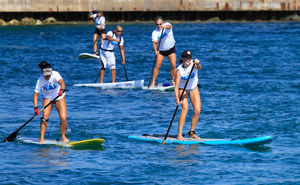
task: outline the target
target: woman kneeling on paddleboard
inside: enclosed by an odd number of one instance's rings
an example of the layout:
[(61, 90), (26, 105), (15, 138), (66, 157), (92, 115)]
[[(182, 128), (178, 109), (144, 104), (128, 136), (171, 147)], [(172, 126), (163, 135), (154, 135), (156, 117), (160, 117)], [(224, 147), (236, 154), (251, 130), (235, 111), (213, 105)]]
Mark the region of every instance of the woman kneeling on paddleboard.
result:
[[(33, 100), (34, 106), (35, 115), (39, 115), (40, 111), (38, 107), (38, 96), (41, 91), (43, 92), (43, 107), (48, 104), (52, 100), (58, 96), (59, 96), (55, 103), (60, 119), (61, 139), (63, 142), (67, 142), (70, 140), (65, 136), (67, 125), (67, 111), (64, 91), (65, 85), (64, 81), (60, 75), (57, 71), (52, 71), (51, 65), (44, 61), (39, 64), (40, 69), (41, 67), (42, 75), (38, 79), (35, 87)], [(47, 127), (47, 123), (49, 118), (50, 113), (53, 107), (53, 103), (43, 111), (43, 115), (41, 119), (40, 128), (40, 143), (45, 143), (44, 135)]]
[[(198, 88), (198, 70), (201, 70), (201, 66), (198, 59), (192, 60), (192, 55), (191, 51), (187, 50), (182, 53), (181, 59), (179, 60), (179, 64), (181, 64), (177, 67), (176, 74), (176, 78), (174, 90), (177, 105), (182, 105), (182, 110), (179, 119), (178, 130), (178, 134), (177, 138), (180, 140), (183, 140), (182, 132), (184, 124), (185, 124), (186, 116), (188, 112), (188, 95), (189, 93), (190, 100), (193, 106), (194, 112), (191, 123), (191, 127), (188, 133), (190, 138), (200, 138), (195, 133), (195, 129), (200, 115), (201, 107), (201, 101), (200, 94)], [(181, 101), (180, 100), (180, 96), (188, 79), (190, 73), (192, 68), (194, 63), (195, 65), (187, 85)]]

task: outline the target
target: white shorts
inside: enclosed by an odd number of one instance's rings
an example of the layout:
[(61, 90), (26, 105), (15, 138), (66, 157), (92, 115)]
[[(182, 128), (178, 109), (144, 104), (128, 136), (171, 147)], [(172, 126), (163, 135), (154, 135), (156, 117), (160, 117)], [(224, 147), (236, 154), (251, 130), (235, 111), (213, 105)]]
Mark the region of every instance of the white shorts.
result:
[(100, 53), (100, 59), (99, 57), (100, 65), (100, 69), (102, 68), (106, 69), (108, 66), (110, 70), (115, 69), (116, 69), (116, 62), (114, 52), (106, 51), (101, 50)]

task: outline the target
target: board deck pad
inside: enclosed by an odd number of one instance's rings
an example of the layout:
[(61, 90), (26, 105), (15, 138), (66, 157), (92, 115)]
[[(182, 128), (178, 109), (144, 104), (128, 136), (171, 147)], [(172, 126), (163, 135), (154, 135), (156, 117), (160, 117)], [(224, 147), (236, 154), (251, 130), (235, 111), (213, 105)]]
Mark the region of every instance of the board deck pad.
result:
[(79, 55), (79, 59), (99, 59), (100, 56), (88, 53), (82, 53)]
[[(174, 136), (168, 136), (166, 142), (166, 143), (185, 144), (189, 145), (190, 144), (197, 144), (216, 145), (260, 145), (269, 143), (274, 139), (270, 136), (265, 136), (252, 138), (246, 139), (212, 139), (206, 138), (196, 139), (186, 138), (183, 140), (179, 140)], [(164, 139), (164, 135), (158, 135), (156, 134), (152, 135), (146, 134), (141, 135), (143, 136), (128, 136), (128, 138), (142, 141), (155, 142), (162, 143)]]
[(100, 138), (91, 139), (78, 141), (65, 143), (60, 141), (52, 140), (45, 140), (45, 143), (39, 143), (39, 141), (38, 139), (22, 138), (18, 138), (17, 141), (20, 142), (29, 144), (48, 145), (53, 145), (57, 146), (70, 148), (75, 149), (92, 149), (90, 150), (100, 149), (105, 140)]
[(125, 89), (142, 88), (144, 85), (144, 80), (137, 80), (133, 81), (118, 82), (114, 83), (96, 83), (80, 84), (76, 84), (73, 86), (78, 87), (91, 87), (103, 89)]

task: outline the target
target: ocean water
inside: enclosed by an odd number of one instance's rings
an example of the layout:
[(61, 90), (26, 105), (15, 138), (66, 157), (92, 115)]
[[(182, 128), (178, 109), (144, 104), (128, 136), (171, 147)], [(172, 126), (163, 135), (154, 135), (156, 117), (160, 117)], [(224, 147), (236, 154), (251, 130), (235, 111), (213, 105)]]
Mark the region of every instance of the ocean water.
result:
[[(100, 137), (107, 139), (100, 150), (75, 150), (55, 146), (27, 144), (18, 142), (0, 143), (0, 184), (223, 184), (300, 184), (300, 141), (300, 23), (181, 23), (173, 25), (178, 59), (183, 50), (190, 49), (194, 57), (200, 59), (203, 68), (199, 73), (200, 92), (202, 103), (201, 115), (196, 130), (199, 136), (206, 138), (248, 138), (267, 135), (274, 136), (273, 142), (267, 145), (254, 147), (186, 145), (148, 143), (127, 139), (129, 135), (153, 134), (157, 133), (162, 134), (166, 132), (176, 106), (173, 92), (155, 92), (140, 90), (102, 90), (94, 88), (73, 87), (78, 83), (92, 83), (97, 77), (99, 62), (95, 60), (79, 60), (78, 55), (83, 52), (92, 52), (92, 44), (93, 26), (79, 25), (0, 27), (0, 135), (1, 141), (33, 116), (32, 96), (36, 81), (40, 73), (38, 65), (42, 60), (46, 60), (62, 75), (69, 90), (66, 96), (68, 112), (68, 129), (67, 136), (73, 141)], [(147, 85), (150, 76), (154, 58), (151, 40), (151, 33), (155, 26), (150, 24), (124, 24), (124, 34), (127, 72), (130, 80), (144, 79)], [(46, 139), (55, 140), (60, 135), (58, 114), (54, 108), (51, 114), (46, 135)], [(20, 136), (30, 138), (39, 138), (39, 119), (35, 119), (20, 131)], [(158, 79), (159, 83), (170, 82), (168, 60), (164, 60)], [(117, 66), (117, 81), (126, 81), (118, 50), (116, 50)], [(191, 118), (193, 113), (191, 106), (183, 132), (189, 131)], [(170, 132), (172, 135), (177, 133), (178, 112)], [(110, 82), (110, 72), (106, 72), (105, 82)], [(108, 25), (107, 30), (111, 30), (116, 25)], [(41, 95), (38, 104), (41, 108)]]

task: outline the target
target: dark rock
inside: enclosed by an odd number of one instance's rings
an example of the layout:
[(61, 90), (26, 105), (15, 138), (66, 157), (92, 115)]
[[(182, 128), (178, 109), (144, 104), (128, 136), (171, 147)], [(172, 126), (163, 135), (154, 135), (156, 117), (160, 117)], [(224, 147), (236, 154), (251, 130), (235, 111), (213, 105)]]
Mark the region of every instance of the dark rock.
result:
[(57, 22), (57, 21), (54, 17), (50, 17), (46, 19), (42, 22), (45, 24), (53, 24)]
[(41, 20), (37, 19), (36, 24), (37, 25), (43, 25), (43, 22)]
[(0, 26), (4, 26), (8, 25), (4, 20), (0, 19)]
[(221, 21), (219, 17), (212, 17), (214, 18), (207, 19), (206, 22), (220, 22)]
[(292, 15), (285, 17), (280, 20), (284, 21), (300, 21), (300, 16), (296, 14)]
[(10, 25), (20, 25), (21, 23), (21, 22), (15, 19), (13, 19), (7, 23)]
[(25, 17), (26, 18), (22, 18), (21, 23), (24, 25), (35, 25), (37, 21), (36, 19)]

